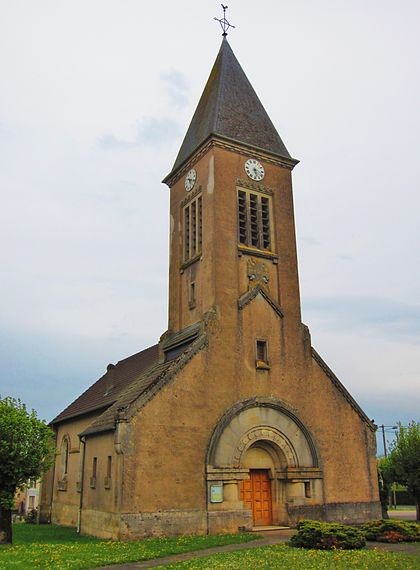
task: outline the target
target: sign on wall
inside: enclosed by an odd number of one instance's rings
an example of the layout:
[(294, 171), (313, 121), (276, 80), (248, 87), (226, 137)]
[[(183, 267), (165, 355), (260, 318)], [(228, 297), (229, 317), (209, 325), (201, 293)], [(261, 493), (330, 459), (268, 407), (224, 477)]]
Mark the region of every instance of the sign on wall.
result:
[(210, 485), (210, 502), (213, 503), (219, 503), (223, 502), (223, 484), (221, 483), (215, 483)]

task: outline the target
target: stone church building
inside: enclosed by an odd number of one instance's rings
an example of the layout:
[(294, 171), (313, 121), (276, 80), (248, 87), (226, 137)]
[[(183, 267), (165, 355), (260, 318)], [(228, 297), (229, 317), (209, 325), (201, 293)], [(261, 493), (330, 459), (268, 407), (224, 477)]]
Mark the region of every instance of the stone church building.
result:
[(81, 533), (116, 539), (131, 539), (154, 535), (231, 532), (266, 525), (292, 525), (304, 518), (354, 523), (380, 517), (376, 469), (375, 427), (311, 344), (310, 332), (301, 319), (291, 173), (297, 162), (290, 155), (225, 38), (171, 172), (163, 179), (170, 189), (169, 325), (157, 344), (107, 367), (107, 372), (53, 420), (57, 444), (55, 466), (44, 479), (40, 520), (79, 527)]

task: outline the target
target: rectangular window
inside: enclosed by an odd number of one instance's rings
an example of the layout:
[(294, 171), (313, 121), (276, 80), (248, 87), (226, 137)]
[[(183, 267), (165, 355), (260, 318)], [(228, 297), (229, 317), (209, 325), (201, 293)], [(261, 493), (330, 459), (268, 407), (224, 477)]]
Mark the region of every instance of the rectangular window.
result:
[(104, 488), (109, 490), (110, 488), (111, 490), (111, 483), (112, 479), (111, 478), (112, 462), (112, 458), (111, 456), (107, 456), (107, 462), (106, 475), (104, 478)]
[(183, 227), (184, 231), (183, 242), (184, 246), (183, 250), (184, 262), (194, 258), (200, 254), (202, 249), (202, 198), (201, 194), (185, 206), (183, 210), (183, 221), (184, 219)]
[(262, 196), (261, 194), (242, 189), (238, 191), (238, 237), (239, 243), (251, 247), (263, 250), (271, 250), (272, 245), (271, 228), (271, 198), (268, 196)]
[(93, 457), (92, 464), (92, 471), (90, 479), (90, 488), (94, 489), (96, 488), (97, 472), (97, 457)]
[(196, 286), (195, 282), (191, 282), (190, 284), (189, 299), (189, 308), (191, 309), (195, 308), (196, 304)]
[(267, 345), (266, 341), (257, 340), (256, 345), (256, 360), (262, 362), (267, 363)]
[(310, 481), (306, 481), (305, 483), (304, 481), (305, 491), (305, 497), (307, 498), (311, 498), (312, 494), (311, 489), (311, 483)]
[(256, 340), (256, 360), (255, 364), (257, 369), (265, 370), (269, 370), (270, 368), (268, 359), (268, 355), (267, 342), (263, 340)]

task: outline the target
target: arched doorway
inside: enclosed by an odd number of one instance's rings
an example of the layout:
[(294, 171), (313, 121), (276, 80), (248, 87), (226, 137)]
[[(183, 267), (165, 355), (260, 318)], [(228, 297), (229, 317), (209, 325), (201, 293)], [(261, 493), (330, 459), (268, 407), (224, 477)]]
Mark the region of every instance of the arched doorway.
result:
[(287, 473), (288, 466), (295, 467), (298, 463), (296, 452), (288, 438), (278, 428), (268, 425), (263, 426), (257, 426), (246, 432), (238, 442), (238, 448), (241, 449), (238, 466), (242, 470), (247, 470), (249, 477), (240, 482), (239, 487), (240, 499), (246, 508), (250, 509), (252, 513), (253, 526), (269, 526), (275, 523), (287, 524), (286, 493), (286, 487), (284, 481), (280, 478), (281, 474)]
[(279, 448), (276, 449), (272, 442), (263, 440), (258, 440), (247, 449), (242, 458), (241, 467), (249, 470), (249, 479), (245, 479), (239, 484), (240, 496), (240, 500), (243, 502), (244, 506), (252, 511), (253, 524), (256, 526), (269, 526), (273, 524), (273, 499), (276, 508), (277, 490), (275, 475), (281, 464), (285, 464), (284, 456)]
[(217, 511), (219, 517), (223, 510), (231, 516), (233, 511), (238, 512), (242, 509), (242, 518), (246, 521), (245, 527), (288, 523), (288, 509), (320, 502), (322, 492), (321, 475), (314, 443), (308, 431), (289, 408), (283, 403), (273, 399), (255, 398), (238, 404), (226, 413), (214, 430), (209, 446), (207, 458), (207, 479), (210, 486), (216, 481), (226, 491), (220, 504), (208, 504), (209, 512)]

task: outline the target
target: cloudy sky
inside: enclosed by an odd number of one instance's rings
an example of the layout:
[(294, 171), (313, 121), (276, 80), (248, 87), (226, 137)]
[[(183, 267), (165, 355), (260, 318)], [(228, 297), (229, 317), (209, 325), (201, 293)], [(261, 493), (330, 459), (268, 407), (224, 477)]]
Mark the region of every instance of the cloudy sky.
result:
[[(168, 222), (168, 190), (160, 181), (169, 172), (219, 48), (221, 33), (213, 17), (222, 15), (218, 1), (66, 0), (0, 0), (0, 263), (0, 394), (18, 396), (48, 421), (105, 371), (105, 366), (154, 343), (166, 328), (167, 310)], [(419, 244), (420, 166), (419, 151), (420, 113), (419, 4), (418, 0), (299, 0), (294, 2), (230, 0), (228, 17), (236, 27), (229, 36), (230, 44), (292, 155), (302, 162), (293, 170), (303, 316), (312, 331), (312, 342), (371, 418), (386, 425), (420, 419), (420, 283)]]

